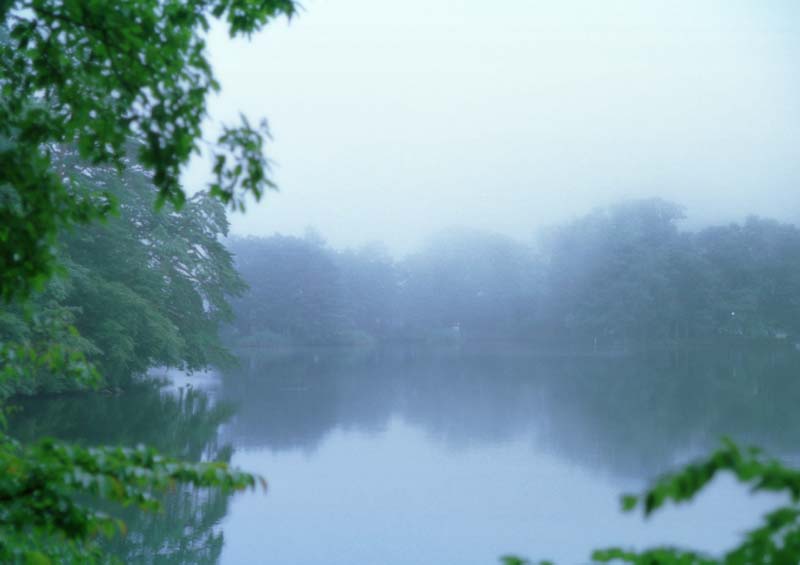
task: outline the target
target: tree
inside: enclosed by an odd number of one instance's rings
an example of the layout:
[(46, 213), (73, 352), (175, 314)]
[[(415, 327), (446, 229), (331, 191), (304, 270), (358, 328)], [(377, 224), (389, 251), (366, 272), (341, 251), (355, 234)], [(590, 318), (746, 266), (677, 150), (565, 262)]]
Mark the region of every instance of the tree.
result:
[(782, 332), (797, 335), (800, 330), (797, 321), (800, 315), (800, 230), (793, 226), (751, 216), (742, 224), (706, 228), (695, 236), (695, 245), (705, 257), (713, 277), (713, 297), (710, 315), (723, 333), (760, 337), (772, 336)]
[(341, 325), (341, 310), (339, 294), (339, 272), (330, 251), (313, 238), (300, 239), (295, 237), (275, 236), (268, 238), (232, 239), (231, 248), (237, 257), (237, 267), (251, 288), (248, 294), (234, 302), (237, 324), (241, 335), (267, 337), (267, 333), (274, 338), (288, 342), (311, 344), (329, 343), (334, 340)]
[[(122, 169), (131, 151), (151, 174), (158, 191), (158, 202), (182, 205), (187, 197), (179, 182), (179, 175), (193, 153), (199, 152), (208, 94), (220, 89), (207, 58), (204, 36), (213, 18), (226, 21), (231, 37), (250, 35), (278, 15), (292, 16), (296, 9), (292, 0), (143, 0), (82, 2), (71, 0), (3, 0), (0, 4), (0, 192), (0, 289), (3, 297), (27, 296), (51, 275), (57, 261), (52, 249), (60, 228), (107, 216), (115, 208), (113, 200), (102, 194), (81, 194), (74, 178), (53, 168), (53, 150), (58, 144), (76, 145), (82, 158), (94, 164), (111, 163)], [(214, 163), (209, 193), (241, 209), (247, 192), (258, 198), (272, 186), (263, 149), (266, 125), (254, 127), (243, 117), (240, 126), (226, 127), (210, 150)]]
[(439, 233), (430, 239), (422, 251), (409, 257), (404, 264), (406, 279), (403, 285), (403, 307), (409, 326), (423, 332), (445, 328), (458, 328), (459, 335), (486, 336), (512, 336), (530, 323), (537, 303), (539, 266), (531, 249), (507, 237), (495, 233), (461, 229), (451, 229)]
[[(60, 312), (80, 332), (70, 341), (97, 367), (105, 383), (118, 385), (156, 365), (198, 370), (212, 364), (225, 364), (231, 357), (218, 341), (219, 324), (233, 317), (227, 298), (238, 295), (245, 287), (233, 265), (233, 258), (219, 239), (227, 235), (228, 223), (223, 205), (203, 192), (193, 195), (179, 211), (169, 204), (163, 214), (153, 210), (154, 187), (140, 167), (129, 167), (120, 174), (110, 167), (89, 167), (78, 161), (71, 168), (81, 171), (77, 176), (88, 191), (103, 187), (119, 203), (119, 215), (104, 222), (69, 231), (62, 236), (56, 252), (66, 273), (47, 283), (47, 292), (38, 295), (28, 308), (5, 309), (5, 325), (0, 321), (0, 341), (13, 344), (31, 340), (32, 316)], [(77, 383), (71, 383), (48, 371), (41, 371), (32, 379), (28, 378), (22, 391), (42, 386), (51, 390), (75, 387)], [(59, 164), (72, 157), (59, 152)]]
[[(144, 167), (158, 191), (156, 203), (183, 206), (187, 197), (178, 180), (181, 170), (199, 146), (208, 95), (219, 88), (207, 58), (204, 37), (212, 19), (225, 20), (231, 36), (248, 36), (279, 14), (290, 16), (296, 11), (292, 0), (144, 0), (83, 2), (71, 0), (1, 0), (0, 5), (0, 277), (0, 296), (7, 301), (25, 299), (44, 287), (57, 268), (57, 238), (68, 227), (108, 217), (120, 208), (109, 191), (84, 191), (76, 169), (58, 169), (55, 155), (64, 148), (76, 147), (80, 158), (93, 166), (113, 165), (120, 173), (136, 161)], [(151, 492), (165, 489), (176, 482), (231, 490), (255, 486), (258, 478), (228, 469), (224, 463), (188, 464), (165, 458), (147, 448), (86, 448), (45, 441), (26, 447), (4, 436), (0, 437), (0, 560), (6, 562), (88, 561), (99, 556), (92, 537), (117, 529), (117, 521), (78, 502), (80, 495), (88, 493), (119, 503), (149, 509), (159, 506)], [(209, 193), (236, 208), (242, 208), (245, 193), (259, 197), (272, 186), (263, 149), (266, 126), (253, 127), (244, 117), (240, 126), (224, 128), (211, 151), (214, 164)], [(26, 376), (34, 366), (55, 372), (90, 375), (81, 351), (52, 340), (42, 351), (34, 343), (16, 348), (2, 347), (3, 377)], [(67, 328), (70, 321), (61, 316), (58, 328)]]
[(389, 337), (395, 325), (398, 314), (398, 281), (397, 266), (387, 250), (378, 244), (371, 244), (356, 250), (349, 250), (336, 254), (335, 259), (339, 273), (339, 286), (341, 294), (342, 315), (350, 329), (380, 339)]
[(712, 288), (711, 268), (692, 234), (679, 231), (677, 222), (684, 217), (681, 206), (657, 198), (626, 201), (606, 209), (602, 209), (551, 232), (545, 243), (549, 260), (547, 294), (550, 307), (547, 316), (551, 323), (576, 336), (608, 337), (613, 340), (637, 336), (641, 338), (685, 338), (709, 331), (710, 317), (707, 306)]

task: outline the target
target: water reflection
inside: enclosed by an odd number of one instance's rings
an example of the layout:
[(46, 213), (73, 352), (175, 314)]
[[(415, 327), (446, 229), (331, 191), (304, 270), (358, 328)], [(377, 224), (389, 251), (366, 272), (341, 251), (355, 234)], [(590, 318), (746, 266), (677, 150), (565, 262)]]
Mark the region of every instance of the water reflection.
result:
[(798, 352), (788, 347), (725, 347), (644, 352), (634, 355), (528, 351), (520, 347), (496, 347), (476, 349), (387, 349), (345, 353), (335, 350), (306, 350), (279, 356), (256, 351), (242, 352), (243, 366), (223, 379), (222, 397), (236, 406), (236, 415), (225, 435), (234, 445), (250, 448), (313, 450), (331, 431), (339, 429), (378, 433), (397, 416), (450, 448), (495, 444), (528, 437), (537, 447), (572, 462), (627, 477), (651, 476), (698, 452), (715, 446), (723, 435), (745, 443), (757, 443), (778, 454), (791, 455), (800, 433)]
[[(18, 407), (10, 420), (10, 429), (20, 440), (29, 441), (46, 435), (85, 444), (124, 445), (148, 444), (156, 447), (163, 453), (194, 461), (211, 459), (230, 460), (231, 448), (219, 441), (219, 428), (232, 414), (231, 407), (217, 402), (206, 392), (186, 387), (172, 388), (154, 380), (134, 387), (119, 396), (105, 396), (101, 394), (76, 394), (17, 400), (13, 403)], [(175, 491), (162, 498), (163, 512), (156, 514), (145, 514), (135, 510), (109, 506), (103, 509), (123, 519), (128, 527), (127, 535), (107, 541), (107, 549), (124, 563), (195, 564), (211, 564), (219, 562), (223, 544), (223, 534), (218, 524), (228, 511), (229, 496), (214, 490), (200, 491), (179, 486)]]
[[(87, 443), (116, 444), (148, 443), (165, 452), (193, 460), (221, 458), (265, 475), (272, 485), (267, 496), (251, 493), (230, 498), (215, 492), (179, 491), (166, 498), (163, 515), (125, 514), (131, 533), (110, 547), (125, 563), (491, 563), (506, 550), (576, 563), (593, 546), (619, 541), (639, 544), (671, 541), (702, 544), (709, 549), (726, 547), (764, 506), (751, 502), (731, 484), (721, 486), (688, 514), (658, 516), (655, 529), (617, 513), (616, 497), (620, 490), (633, 488), (691, 456), (714, 446), (724, 434), (789, 458), (798, 454), (800, 382), (797, 373), (800, 352), (781, 346), (740, 347), (735, 345), (696, 349), (646, 351), (630, 355), (573, 351), (538, 351), (503, 345), (478, 348), (382, 348), (370, 350), (315, 349), (278, 353), (243, 350), (241, 367), (206, 382), (206, 390), (188, 387), (186, 380), (168, 390), (150, 382), (116, 397), (77, 395), (18, 401), (22, 408), (11, 420), (11, 431), (25, 441), (45, 434)], [(715, 535), (703, 528), (713, 520)]]
[(719, 347), (700, 350), (652, 351), (631, 355), (555, 351), (537, 352), (509, 346), (477, 349), (385, 349), (362, 352), (308, 350), (280, 357), (251, 351), (240, 371), (225, 376), (220, 394), (238, 407), (224, 435), (237, 447), (234, 462), (269, 476), (273, 487), (267, 501), (247, 496), (235, 499), (224, 523), (227, 539), (221, 558), (223, 564), (246, 563), (491, 563), (508, 550), (567, 563), (582, 563), (591, 548), (618, 542), (639, 547), (670, 542), (717, 552), (735, 543), (740, 532), (777, 501), (767, 498), (752, 499), (730, 481), (722, 480), (689, 509), (669, 510), (647, 523), (618, 513), (618, 493), (642, 487), (645, 481), (699, 451), (715, 446), (723, 434), (786, 456), (795, 454), (800, 420), (794, 408), (800, 395), (796, 371), (799, 353), (788, 347)]

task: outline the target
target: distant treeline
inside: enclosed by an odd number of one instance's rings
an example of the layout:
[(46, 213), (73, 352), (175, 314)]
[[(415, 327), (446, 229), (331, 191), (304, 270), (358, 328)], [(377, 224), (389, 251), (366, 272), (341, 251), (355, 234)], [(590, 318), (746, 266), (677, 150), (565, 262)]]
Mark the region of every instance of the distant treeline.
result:
[[(239, 343), (261, 346), (363, 344), (394, 342), (455, 343), (472, 340), (573, 340), (589, 345), (615, 346), (641, 340), (677, 340), (728, 336), (758, 338), (800, 338), (800, 230), (793, 226), (756, 218), (694, 232), (679, 231), (682, 207), (657, 199), (630, 201), (595, 212), (542, 234), (536, 241), (520, 242), (501, 235), (471, 230), (449, 230), (432, 237), (420, 251), (398, 261), (379, 245), (344, 251), (333, 250), (317, 235), (235, 239), (223, 246), (228, 227), (224, 206), (200, 193), (179, 210), (153, 211), (154, 187), (144, 170), (131, 166), (121, 177), (114, 168), (82, 167), (76, 156), (65, 150), (54, 154), (57, 164), (75, 171), (75, 188), (95, 198), (104, 198), (120, 212), (106, 223), (80, 227), (62, 235), (58, 251), (66, 275), (49, 281), (29, 303), (0, 307), (0, 343), (33, 346), (44, 358), (17, 380), (7, 379), (1, 394), (73, 387), (68, 366), (75, 353), (88, 357), (108, 384), (121, 384), (157, 365), (199, 369), (232, 359), (218, 338), (221, 327)], [(3, 361), (0, 370), (7, 372), (16, 364)]]
[(684, 217), (683, 207), (657, 198), (622, 202), (547, 231), (528, 244), (497, 234), (468, 230), (448, 230), (430, 239), (424, 248), (402, 260), (394, 260), (380, 245), (345, 251), (330, 249), (319, 236), (233, 239), (230, 243), (238, 268), (251, 290), (234, 302), (235, 320), (231, 333), (256, 345), (283, 344), (344, 344), (402, 340), (440, 342), (480, 339), (574, 339), (610, 345), (642, 340), (711, 338), (721, 336), (780, 338), (800, 335), (800, 230), (793, 226), (751, 216), (744, 223), (710, 227), (693, 232), (679, 230), (678, 222)]

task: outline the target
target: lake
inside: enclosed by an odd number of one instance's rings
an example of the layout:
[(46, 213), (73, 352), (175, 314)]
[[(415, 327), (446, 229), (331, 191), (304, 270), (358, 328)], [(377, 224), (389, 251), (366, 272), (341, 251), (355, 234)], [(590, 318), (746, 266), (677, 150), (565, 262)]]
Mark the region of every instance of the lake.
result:
[(752, 496), (725, 476), (689, 506), (669, 509), (649, 520), (619, 512), (619, 494), (642, 489), (651, 479), (716, 446), (724, 435), (746, 444), (756, 444), (789, 461), (800, 462), (799, 353), (789, 345), (730, 345), (630, 353), (528, 348), (507, 344), (359, 349), (303, 349), (280, 352), (245, 350), (239, 368), (191, 376), (160, 372), (169, 382), (145, 382), (118, 395), (76, 394), (17, 400), (9, 431), (25, 440), (48, 435), (89, 443), (149, 443), (168, 453), (195, 460), (222, 458), (267, 478), (269, 489), (227, 496), (181, 489), (165, 498), (165, 513), (151, 517), (124, 511), (131, 531), (109, 546), (128, 563), (421, 564), (489, 564), (508, 552), (566, 564), (587, 562), (591, 548), (613, 545), (640, 547), (655, 544), (680, 544), (715, 552), (730, 547), (760, 514), (779, 503), (780, 497)]

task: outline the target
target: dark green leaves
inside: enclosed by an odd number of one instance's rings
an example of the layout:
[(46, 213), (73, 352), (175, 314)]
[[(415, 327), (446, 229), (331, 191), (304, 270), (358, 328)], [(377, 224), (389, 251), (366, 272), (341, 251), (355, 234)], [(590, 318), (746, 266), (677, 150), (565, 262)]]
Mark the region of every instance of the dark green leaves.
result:
[(634, 565), (719, 565), (718, 561), (698, 553), (670, 548), (657, 548), (639, 553), (616, 548), (604, 550), (598, 550), (592, 553), (593, 561), (601, 563), (628, 563)]
[[(227, 229), (223, 213), (198, 197), (190, 203), (196, 215), (171, 217), (145, 238), (131, 236), (122, 256), (106, 265), (118, 272), (100, 272), (97, 264), (70, 263), (76, 284), (46, 305), (36, 304), (36, 313), (61, 314), (59, 325), (26, 320), (13, 303), (31, 298), (57, 272), (58, 237), (74, 226), (112, 217), (117, 205), (104, 186), (87, 187), (85, 169), (113, 178), (98, 166), (112, 166), (117, 174), (136, 161), (153, 175), (149, 180), (117, 178), (139, 190), (149, 211), (155, 185), (161, 201), (181, 208), (187, 200), (178, 176), (198, 146), (208, 95), (219, 88), (207, 59), (204, 37), (210, 14), (227, 22), (232, 35), (252, 33), (276, 16), (294, 14), (294, 4), (287, 0), (0, 0), (0, 298), (11, 306), (2, 313), (6, 333), (0, 335), (3, 385), (18, 388), (23, 380), (34, 381), (44, 373), (58, 379), (90, 381), (95, 377), (85, 359), (89, 355), (124, 364), (137, 355), (146, 335), (146, 361), (169, 359), (197, 367), (207, 363), (216, 347), (216, 324), (228, 314), (223, 287), (236, 292), (238, 282), (216, 237)], [(81, 506), (76, 497), (88, 493), (125, 505), (157, 509), (153, 493), (171, 488), (175, 482), (230, 490), (254, 486), (256, 479), (218, 464), (189, 465), (166, 459), (147, 449), (77, 448), (49, 441), (25, 448), (0, 435), (0, 561), (33, 563), (92, 562), (100, 559), (93, 538), (114, 533), (120, 526), (115, 520)], [(273, 184), (268, 180), (262, 133), (245, 124), (225, 131), (220, 140), (213, 194), (241, 209), (244, 191), (259, 196)], [(162, 285), (145, 276), (123, 285), (113, 277), (130, 268), (154, 272)], [(142, 227), (142, 207), (121, 202), (122, 213), (140, 213), (129, 225)], [(90, 343), (71, 329), (73, 320), (94, 339)], [(90, 325), (85, 308), (105, 309)], [(66, 303), (83, 289), (79, 311)], [(142, 250), (159, 236), (161, 245)], [(135, 250), (141, 263), (127, 261)], [(189, 341), (181, 330), (195, 328)], [(109, 297), (118, 311), (107, 307)], [(136, 339), (129, 334), (136, 323)], [(121, 241), (107, 236), (105, 243)]]
[[(219, 88), (207, 58), (204, 36), (210, 15), (227, 21), (232, 36), (252, 33), (280, 14), (291, 16), (296, 9), (290, 0), (243, 1), (171, 0), (162, 3), (151, 0), (104, 1), (20, 0), (0, 8), (4, 26), (0, 31), (0, 139), (5, 140), (0, 147), (0, 292), (4, 299), (29, 295), (54, 270), (53, 238), (60, 228), (105, 216), (110, 210), (76, 198), (62, 171), (55, 170), (47, 157), (52, 144), (75, 144), (84, 160), (123, 167), (130, 139), (139, 139), (138, 159), (152, 174), (161, 201), (181, 206), (186, 196), (178, 180), (182, 169), (198, 148), (208, 95)], [(240, 208), (248, 191), (258, 197), (272, 185), (263, 151), (264, 131), (251, 128), (245, 121), (241, 127), (226, 129), (219, 140), (214, 182), (208, 184), (213, 194)]]

